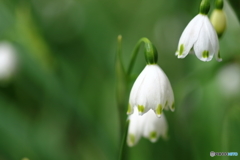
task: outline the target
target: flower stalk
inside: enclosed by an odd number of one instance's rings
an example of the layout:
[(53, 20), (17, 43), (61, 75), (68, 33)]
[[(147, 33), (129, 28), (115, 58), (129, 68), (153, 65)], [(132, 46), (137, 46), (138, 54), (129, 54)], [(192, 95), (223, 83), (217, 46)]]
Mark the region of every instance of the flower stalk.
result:
[(158, 57), (157, 52), (154, 46), (153, 45), (147, 38), (144, 37), (140, 39), (137, 43), (133, 51), (130, 62), (128, 67), (127, 74), (129, 77), (131, 74), (131, 72), (135, 63), (136, 58), (140, 48), (141, 44), (144, 43), (145, 51), (145, 56), (147, 64), (156, 64), (157, 62)]
[(121, 138), (122, 136), (122, 141), (120, 153), (119, 158), (121, 160), (127, 160), (128, 158), (126, 141), (128, 128), (129, 120), (128, 120), (126, 124), (126, 111), (125, 111), (127, 104), (127, 99), (126, 95), (128, 95), (127, 90), (128, 83), (131, 72), (135, 63), (136, 58), (138, 54), (141, 44), (144, 43), (145, 52), (145, 56), (147, 64), (156, 64), (157, 62), (157, 53), (155, 48), (151, 42), (146, 38), (141, 38), (137, 43), (135, 47), (131, 56), (130, 62), (127, 69), (127, 73), (125, 70), (123, 65), (121, 56), (122, 52), (122, 37), (120, 34), (117, 39), (118, 45), (117, 49), (116, 64), (115, 66), (117, 75), (117, 81), (116, 92), (117, 104), (119, 113), (120, 133)]
[[(124, 69), (123, 64), (121, 60), (121, 44), (122, 38), (120, 35), (118, 38), (118, 44), (116, 64), (117, 80), (117, 99), (119, 114), (120, 128), (122, 139), (122, 141), (119, 158), (121, 160), (128, 160), (127, 144), (131, 147), (135, 145), (142, 136), (149, 139), (152, 142), (156, 142), (160, 135), (166, 138), (167, 127), (167, 123), (163, 114), (163, 109), (169, 109), (174, 112), (174, 97), (170, 82), (165, 74), (162, 70), (157, 64), (158, 56), (157, 52), (153, 44), (145, 37), (140, 39), (137, 43), (135, 47), (131, 56), (130, 62), (126, 71)], [(131, 90), (127, 114), (128, 114), (128, 119), (126, 124), (126, 114), (123, 113), (124, 108), (127, 106), (126, 95), (128, 95), (127, 88), (131, 73), (134, 65), (142, 43), (144, 44), (144, 53), (146, 61), (146, 66), (136, 80)], [(126, 126), (124, 129), (124, 123)]]
[[(117, 49), (116, 66), (115, 64), (116, 70), (116, 74), (117, 80), (116, 85), (117, 83), (116, 90), (116, 95), (119, 117), (120, 129), (120, 133), (123, 133), (124, 131), (124, 123), (126, 119), (125, 113), (125, 109), (127, 97), (126, 98), (127, 88), (127, 76), (125, 71), (123, 65), (121, 57), (122, 51), (122, 37), (120, 34), (117, 39), (118, 45)], [(122, 134), (119, 135), (122, 137)]]
[(126, 143), (128, 141), (126, 141), (128, 133), (129, 121), (130, 120), (127, 120), (125, 126), (125, 130), (122, 138), (120, 152), (119, 156), (119, 160), (127, 160), (128, 158), (128, 149)]

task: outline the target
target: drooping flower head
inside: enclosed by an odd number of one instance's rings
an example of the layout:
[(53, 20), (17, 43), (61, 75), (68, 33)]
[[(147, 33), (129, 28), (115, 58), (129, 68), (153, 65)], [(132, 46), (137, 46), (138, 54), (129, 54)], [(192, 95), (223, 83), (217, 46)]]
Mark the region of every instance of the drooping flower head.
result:
[[(145, 56), (147, 64), (134, 83), (130, 93), (128, 111), (130, 123), (129, 124), (127, 139), (128, 146), (134, 146), (139, 140), (143, 136), (147, 138), (152, 142), (156, 142), (160, 135), (166, 138), (167, 127), (167, 123), (163, 114), (163, 109), (170, 109), (174, 112), (174, 97), (171, 85), (167, 77), (160, 67), (157, 64), (157, 51), (149, 40), (144, 38), (138, 42), (145, 42)], [(138, 50), (138, 48), (135, 49)]]
[(216, 32), (211, 23), (207, 15), (209, 11), (210, 7), (209, 1), (207, 0), (203, 0), (200, 6), (200, 13), (197, 15), (192, 19), (184, 30), (181, 36), (178, 44), (178, 48), (175, 54), (180, 58), (185, 58), (193, 47), (196, 56), (202, 61), (209, 61), (213, 58), (214, 54), (216, 58), (218, 61), (222, 61), (221, 60), (219, 52), (219, 43), (218, 38)]
[(145, 56), (147, 64), (134, 83), (130, 93), (129, 104), (127, 114), (132, 114), (135, 107), (138, 108), (138, 113), (141, 115), (147, 112), (151, 109), (155, 112), (158, 117), (160, 117), (163, 109), (166, 108), (170, 108), (173, 112), (174, 108), (174, 97), (170, 82), (165, 74), (162, 70), (157, 64), (157, 58), (158, 58), (156, 49), (148, 39), (143, 39), (145, 42)]
[(170, 82), (169, 81), (167, 77), (160, 67), (156, 64), (148, 64), (140, 74), (137, 78), (132, 88), (130, 93), (129, 104), (128, 114), (132, 113), (134, 107), (138, 107), (138, 113), (141, 115), (147, 112), (151, 109), (155, 111), (156, 115), (160, 117), (163, 109), (166, 108), (170, 108), (173, 112), (174, 108), (174, 97)]
[(133, 146), (139, 141), (142, 136), (149, 139), (152, 142), (156, 142), (161, 135), (165, 140), (167, 137), (167, 133), (168, 127), (166, 119), (163, 113), (159, 119), (155, 114), (154, 111), (151, 109), (146, 113), (143, 115), (139, 115), (138, 112), (137, 108), (134, 108), (134, 112), (133, 114), (129, 116), (130, 123), (129, 124), (127, 139), (127, 142), (128, 146), (132, 147)]

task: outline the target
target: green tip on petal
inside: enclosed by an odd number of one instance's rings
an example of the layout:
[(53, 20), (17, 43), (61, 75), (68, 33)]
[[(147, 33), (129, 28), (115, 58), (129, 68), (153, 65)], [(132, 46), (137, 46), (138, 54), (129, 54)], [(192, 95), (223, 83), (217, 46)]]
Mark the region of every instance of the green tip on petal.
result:
[(180, 46), (179, 52), (179, 56), (181, 56), (183, 53), (184, 49), (184, 45), (182, 43)]
[(142, 105), (138, 105), (138, 109), (139, 113), (143, 113), (145, 109), (146, 108)]
[(150, 131), (149, 138), (150, 140), (155, 141), (157, 138), (157, 132), (156, 131), (152, 131), (151, 133)]
[(128, 144), (129, 146), (133, 146), (135, 142), (136, 139), (134, 134), (129, 134), (128, 137)]
[(222, 10), (224, 5), (224, 4), (223, 0), (216, 0), (215, 3), (215, 8), (218, 9)]
[(171, 107), (171, 110), (174, 111), (175, 109), (175, 104), (173, 103)]
[(168, 101), (166, 101), (165, 106), (166, 108), (168, 105)]
[(207, 15), (210, 9), (210, 5), (209, 0), (202, 0), (201, 4), (200, 5), (200, 13), (206, 15)]
[(221, 59), (220, 52), (220, 50), (217, 55), (219, 59)]
[(217, 59), (219, 62), (223, 60), (222, 59), (220, 55), (220, 50), (217, 55)]
[(131, 114), (133, 112), (132, 109), (131, 105), (129, 103), (128, 106), (127, 114)]
[(205, 51), (207, 50), (203, 51), (202, 55), (203, 57), (204, 58), (208, 58), (209, 56), (209, 51)]
[(159, 104), (156, 109), (155, 112), (158, 117), (160, 117), (162, 113), (162, 110), (163, 108), (161, 104)]

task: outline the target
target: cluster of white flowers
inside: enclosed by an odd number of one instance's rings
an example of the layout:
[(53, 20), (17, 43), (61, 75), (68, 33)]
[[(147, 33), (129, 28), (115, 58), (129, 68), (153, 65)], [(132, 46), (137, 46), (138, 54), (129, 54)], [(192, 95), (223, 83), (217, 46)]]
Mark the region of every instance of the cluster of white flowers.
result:
[[(156, 63), (157, 57), (156, 59), (152, 58), (153, 56), (147, 59), (147, 63), (148, 63), (148, 59), (154, 59), (151, 63), (147, 64), (143, 71), (140, 74), (136, 80), (132, 88), (130, 93), (129, 104), (127, 113), (129, 117), (130, 122), (128, 131), (127, 142), (129, 146), (134, 146), (139, 140), (142, 136), (148, 138), (151, 142), (155, 142), (161, 136), (166, 138), (167, 134), (168, 125), (164, 115), (163, 114), (163, 109), (169, 109), (174, 112), (174, 97), (171, 85), (166, 75)], [(178, 49), (175, 54), (180, 58), (185, 58), (192, 49), (193, 49), (197, 57), (202, 61), (209, 61), (215, 56), (218, 61), (221, 61), (219, 50), (219, 43), (217, 34), (207, 15), (210, 8), (210, 3), (206, 0), (202, 0), (200, 7), (200, 13), (192, 19), (184, 30), (179, 40)], [(223, 5), (223, 1), (217, 2), (219, 8), (221, 9)]]
[(129, 119), (130, 121), (128, 133), (127, 142), (130, 147), (136, 144), (142, 135), (143, 137), (149, 138), (151, 142), (156, 142), (160, 135), (166, 138), (167, 134), (167, 130), (168, 126), (165, 118), (163, 114), (163, 108), (167, 109), (169, 108), (174, 112), (174, 97), (171, 85), (167, 77), (158, 65), (154, 64), (148, 64), (141, 73), (136, 80), (131, 90), (129, 101), (128, 115), (130, 113)]

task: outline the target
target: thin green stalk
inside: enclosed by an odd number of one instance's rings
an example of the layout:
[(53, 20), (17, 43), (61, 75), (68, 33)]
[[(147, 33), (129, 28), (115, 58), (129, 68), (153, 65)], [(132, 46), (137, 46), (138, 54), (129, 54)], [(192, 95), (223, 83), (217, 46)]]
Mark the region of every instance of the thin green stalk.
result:
[(120, 145), (119, 160), (127, 160), (128, 154), (128, 150), (126, 146), (126, 140), (128, 128), (129, 121), (126, 122), (126, 105), (127, 81), (127, 76), (123, 66), (121, 55), (122, 53), (122, 45), (121, 47), (122, 41), (122, 37), (123, 36), (119, 35), (117, 41), (118, 39), (118, 44), (116, 61), (116, 65), (117, 81), (117, 102), (119, 115), (120, 131)]
[(124, 134), (124, 127), (126, 119), (126, 100), (127, 84), (127, 80), (125, 71), (123, 67), (121, 56), (122, 51), (121, 46), (122, 37), (123, 36), (119, 35), (117, 40), (118, 40), (117, 54), (116, 61), (116, 74), (117, 72), (116, 78), (117, 76), (116, 83), (116, 90), (117, 106), (119, 115), (120, 131), (120, 140), (122, 137), (123, 132)]
[(121, 148), (119, 156), (119, 160), (127, 160), (128, 158), (128, 148), (126, 143), (127, 141), (128, 128), (129, 124), (129, 120), (127, 120), (126, 123), (125, 127), (125, 131), (122, 139)]
[(117, 102), (119, 113), (120, 132), (120, 136), (122, 137), (121, 149), (120, 150), (119, 160), (127, 160), (128, 158), (128, 149), (126, 144), (128, 131), (129, 119), (126, 123), (125, 128), (124, 126), (126, 119), (126, 112), (125, 112), (127, 97), (126, 99), (127, 91), (127, 84), (133, 67), (142, 42), (144, 43), (145, 52), (145, 56), (147, 64), (155, 64), (157, 61), (157, 54), (156, 50), (150, 41), (146, 38), (141, 38), (137, 43), (133, 51), (130, 62), (126, 73), (123, 66), (121, 55), (122, 53), (121, 47), (122, 37), (118, 35), (118, 44), (116, 62), (117, 83)]
[(137, 43), (132, 53), (129, 65), (127, 71), (127, 75), (129, 78), (132, 71), (134, 64), (136, 60), (136, 58), (139, 52), (140, 47), (142, 42), (145, 43), (145, 52), (154, 52), (152, 51), (153, 45), (152, 47), (151, 42), (146, 38), (144, 37), (140, 39)]

